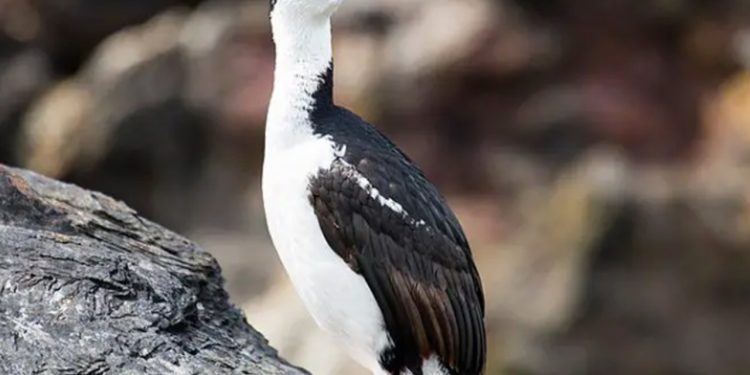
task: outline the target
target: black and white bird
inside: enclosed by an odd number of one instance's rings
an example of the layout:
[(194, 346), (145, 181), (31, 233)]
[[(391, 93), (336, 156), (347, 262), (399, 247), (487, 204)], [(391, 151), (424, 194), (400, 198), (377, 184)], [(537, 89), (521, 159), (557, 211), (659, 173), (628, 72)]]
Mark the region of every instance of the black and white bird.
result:
[(271, 20), (276, 52), (274, 87), (267, 120), (262, 190), (269, 231), (280, 258), (297, 292), (318, 325), (339, 340), (359, 362), (376, 374), (406, 375), (466, 375), (483, 373), (486, 351), (483, 292), (467, 241), (458, 221), (440, 194), (408, 157), (380, 132), (351, 112), (334, 104), (331, 32), (330, 19), (341, 0), (271, 0)]

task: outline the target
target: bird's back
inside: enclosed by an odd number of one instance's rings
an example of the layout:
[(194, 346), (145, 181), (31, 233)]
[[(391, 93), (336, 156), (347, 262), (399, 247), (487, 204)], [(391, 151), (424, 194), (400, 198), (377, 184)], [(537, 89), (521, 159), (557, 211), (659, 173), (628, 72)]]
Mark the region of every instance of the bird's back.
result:
[(331, 140), (340, 153), (328, 169), (322, 169), (311, 180), (311, 202), (329, 246), (356, 272), (364, 277), (383, 314), (385, 325), (393, 344), (380, 354), (382, 365), (393, 373), (408, 369), (417, 374), (424, 361), (434, 355), (446, 368), (446, 373), (479, 374), (483, 369), (486, 346), (483, 320), (484, 302), (481, 285), (466, 238), (458, 221), (435, 186), (428, 181), (418, 167), (384, 135), (349, 111), (338, 107), (330, 107), (325, 110), (313, 111), (311, 118), (315, 134)]

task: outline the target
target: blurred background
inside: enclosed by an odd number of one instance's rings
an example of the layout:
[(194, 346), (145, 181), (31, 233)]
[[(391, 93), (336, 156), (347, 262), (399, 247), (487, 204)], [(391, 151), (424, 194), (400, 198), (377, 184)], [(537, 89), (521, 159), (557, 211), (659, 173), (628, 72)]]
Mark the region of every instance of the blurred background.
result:
[[(335, 19), (336, 99), (378, 126), (412, 156), (446, 195), (469, 236), (485, 287), (490, 345), (488, 374), (750, 374), (750, 21), (750, 0), (347, 0)], [(232, 300), (289, 360), (318, 374), (364, 374), (313, 325), (287, 282), (266, 232), (259, 191), (265, 113), (272, 86), (273, 56), (267, 0), (0, 0), (0, 161), (104, 192), (124, 201), (148, 217), (191, 238), (215, 255), (223, 269)]]

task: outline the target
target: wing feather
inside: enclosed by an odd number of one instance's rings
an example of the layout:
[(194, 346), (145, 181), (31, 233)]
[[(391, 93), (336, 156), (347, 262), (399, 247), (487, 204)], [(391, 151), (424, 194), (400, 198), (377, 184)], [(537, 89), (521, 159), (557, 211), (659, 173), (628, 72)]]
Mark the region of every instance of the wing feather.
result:
[[(486, 347), (483, 318), (484, 301), (478, 276), (467, 243), (458, 223), (437, 192), (415, 168), (407, 169), (386, 165), (397, 161), (388, 159), (384, 161), (351, 163), (336, 160), (331, 169), (321, 172), (310, 181), (310, 199), (327, 242), (353, 269), (364, 277), (382, 311), (385, 326), (395, 346), (380, 359), (387, 370), (397, 373), (407, 369), (416, 374), (421, 374), (421, 362), (435, 354), (451, 374), (480, 374), (483, 370)], [(404, 212), (397, 212), (375, 197), (382, 192), (403, 206)], [(362, 184), (360, 178), (364, 178), (372, 185)], [(385, 174), (393, 170), (401, 172), (394, 175)], [(353, 165), (364, 166), (358, 170)]]

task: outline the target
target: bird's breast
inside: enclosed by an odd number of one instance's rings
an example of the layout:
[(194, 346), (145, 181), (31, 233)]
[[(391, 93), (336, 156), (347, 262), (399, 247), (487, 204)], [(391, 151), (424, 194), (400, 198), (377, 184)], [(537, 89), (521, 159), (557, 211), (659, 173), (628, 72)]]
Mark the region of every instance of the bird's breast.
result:
[(382, 314), (373, 295), (364, 279), (352, 270), (329, 246), (324, 236), (309, 200), (309, 185), (311, 177), (330, 168), (336, 156), (334, 143), (323, 138), (317, 138), (283, 149), (267, 148), (264, 163), (262, 189), (268, 227), (274, 245), (296, 291), (318, 325), (345, 343), (366, 366), (377, 366), (377, 356), (389, 339), (385, 331)]

